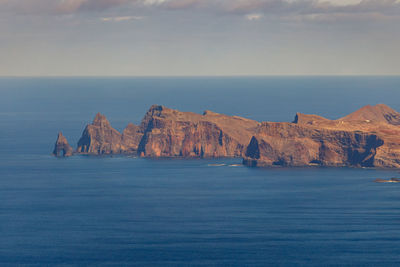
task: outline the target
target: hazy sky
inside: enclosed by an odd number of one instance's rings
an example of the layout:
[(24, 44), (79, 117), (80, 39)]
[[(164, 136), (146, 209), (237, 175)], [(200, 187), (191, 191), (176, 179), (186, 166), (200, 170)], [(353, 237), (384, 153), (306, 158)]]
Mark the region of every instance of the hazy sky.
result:
[(0, 0), (0, 76), (68, 76), (117, 75), (132, 76), (155, 75), (357, 75), (400, 75), (400, 0), (181, 0)]

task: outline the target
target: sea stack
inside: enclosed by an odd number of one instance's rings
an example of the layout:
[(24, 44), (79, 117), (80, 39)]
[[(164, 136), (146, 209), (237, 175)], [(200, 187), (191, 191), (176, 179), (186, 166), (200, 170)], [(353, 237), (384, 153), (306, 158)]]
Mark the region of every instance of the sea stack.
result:
[(53, 155), (57, 157), (68, 157), (73, 155), (73, 149), (69, 144), (67, 140), (60, 131), (59, 133), (55, 145), (53, 152)]

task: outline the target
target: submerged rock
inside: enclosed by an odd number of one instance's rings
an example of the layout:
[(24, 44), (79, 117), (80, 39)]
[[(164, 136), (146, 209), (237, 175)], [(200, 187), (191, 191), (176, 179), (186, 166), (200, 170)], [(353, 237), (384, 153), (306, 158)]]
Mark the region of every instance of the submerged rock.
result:
[(400, 178), (395, 178), (385, 179), (381, 179), (379, 178), (377, 179), (373, 182), (380, 183), (400, 183)]
[(57, 157), (68, 157), (73, 155), (73, 149), (69, 144), (67, 140), (63, 135), (61, 132), (58, 135), (53, 152), (53, 155)]

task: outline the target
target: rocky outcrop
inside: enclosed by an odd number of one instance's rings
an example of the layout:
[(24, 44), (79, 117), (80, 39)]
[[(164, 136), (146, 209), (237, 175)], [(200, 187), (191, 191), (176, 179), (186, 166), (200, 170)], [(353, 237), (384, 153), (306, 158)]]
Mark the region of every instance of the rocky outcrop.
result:
[[(400, 168), (400, 113), (382, 104), (374, 106), (367, 106), (341, 119), (331, 120), (320, 116), (297, 113), (292, 123), (282, 122), (266, 122), (260, 123), (253, 120), (206, 111), (202, 114), (180, 111), (157, 105), (152, 106), (145, 115), (140, 125), (129, 124), (121, 133), (112, 127), (104, 115), (97, 114), (92, 123), (87, 125), (78, 143), (76, 154), (109, 155), (114, 154), (131, 154), (143, 157), (181, 157), (188, 158), (243, 157), (245, 165), (254, 166), (344, 166), (367, 167)], [(62, 135), (58, 138), (54, 152), (55, 155), (72, 155), (72, 150)]]
[(298, 113), (296, 113), (293, 123), (298, 124), (305, 124), (312, 125), (317, 122), (326, 121), (328, 121), (329, 120), (325, 118), (317, 115), (313, 115)]
[(400, 179), (398, 178), (396, 178), (384, 179), (379, 178), (377, 179), (373, 182), (380, 183), (400, 183)]
[(311, 165), (332, 166), (356, 166), (367, 167), (400, 168), (400, 127), (397, 120), (400, 114), (383, 104), (379, 104), (375, 106), (366, 106), (347, 116), (336, 120), (331, 120), (315, 115), (297, 114), (293, 123), (263, 123), (257, 130), (247, 150), (244, 163), (251, 166), (272, 166), (276, 165), (293, 166), (307, 166)]
[(73, 155), (73, 149), (69, 144), (67, 140), (63, 135), (61, 132), (58, 135), (53, 152), (53, 155), (57, 157), (68, 157)]
[(265, 122), (258, 128), (247, 149), (244, 161), (245, 164), (251, 166), (309, 166), (315, 165), (326, 166), (344, 166), (373, 167), (377, 148), (383, 145), (383, 140), (373, 134), (352, 132), (350, 131), (339, 131), (315, 128), (287, 123), (273, 123)]
[(400, 114), (391, 108), (384, 104), (378, 104), (374, 106), (369, 105), (365, 106), (358, 110), (338, 120), (345, 121), (366, 121), (378, 123), (387, 123), (393, 125), (400, 125)]
[(121, 152), (125, 154), (137, 154), (138, 147), (143, 136), (143, 131), (141, 127), (133, 124), (129, 123), (127, 127), (124, 130), (122, 134), (121, 147)]
[(140, 126), (129, 124), (124, 130), (122, 134), (113, 128), (103, 114), (97, 114), (92, 124), (87, 125), (78, 143), (77, 153), (98, 155), (111, 154), (137, 154), (143, 157), (241, 157), (252, 136), (252, 132), (259, 123), (255, 121), (235, 116), (229, 116), (208, 111), (205, 111), (203, 115), (190, 112), (182, 112), (154, 104), (145, 115)]
[(234, 116), (229, 116), (208, 111), (204, 112), (203, 115), (189, 112), (183, 112), (156, 105), (151, 107), (145, 116), (142, 122), (141, 127), (144, 133), (138, 148), (139, 156), (153, 157), (241, 157), (252, 136), (252, 132), (258, 124), (258, 122)]
[(93, 120), (92, 124), (87, 125), (78, 143), (77, 153), (86, 154), (94, 154), (98, 155), (105, 154), (121, 154), (121, 143), (122, 135), (118, 131), (111, 127), (109, 122), (104, 115), (98, 113)]

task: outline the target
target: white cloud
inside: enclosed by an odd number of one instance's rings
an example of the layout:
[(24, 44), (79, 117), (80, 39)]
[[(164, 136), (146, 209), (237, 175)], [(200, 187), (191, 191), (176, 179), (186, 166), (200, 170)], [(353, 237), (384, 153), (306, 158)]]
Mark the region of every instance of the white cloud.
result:
[(263, 16), (262, 14), (247, 14), (245, 17), (247, 20), (252, 21), (260, 20)]

